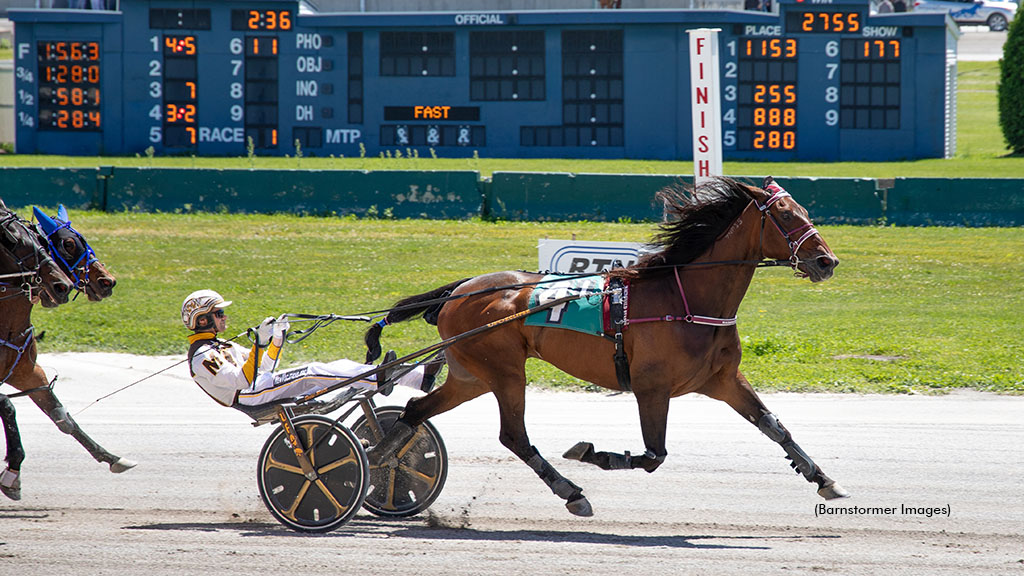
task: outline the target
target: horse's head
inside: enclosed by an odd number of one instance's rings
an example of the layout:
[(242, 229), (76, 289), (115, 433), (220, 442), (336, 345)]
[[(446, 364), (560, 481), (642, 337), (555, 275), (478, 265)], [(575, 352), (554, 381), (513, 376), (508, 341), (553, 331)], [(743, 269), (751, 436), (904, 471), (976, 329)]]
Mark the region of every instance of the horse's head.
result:
[(765, 179), (761, 189), (750, 188), (756, 207), (762, 213), (761, 242), (764, 258), (788, 259), (794, 268), (813, 282), (825, 281), (832, 276), (834, 269), (838, 264), (838, 259), (810, 221), (807, 210), (769, 176)]
[(90, 300), (97, 301), (110, 296), (117, 280), (98, 259), (82, 234), (71, 227), (70, 219), (65, 208), (61, 204), (56, 217), (51, 218), (37, 208), (34, 208), (38, 231), (53, 258), (72, 281), (76, 288), (84, 291)]
[(73, 287), (72, 282), (49, 256), (31, 226), (0, 203), (0, 275), (6, 276), (0, 283), (4, 289), (16, 289), (24, 292), (33, 300), (38, 290), (44, 306), (51, 307), (67, 302)]

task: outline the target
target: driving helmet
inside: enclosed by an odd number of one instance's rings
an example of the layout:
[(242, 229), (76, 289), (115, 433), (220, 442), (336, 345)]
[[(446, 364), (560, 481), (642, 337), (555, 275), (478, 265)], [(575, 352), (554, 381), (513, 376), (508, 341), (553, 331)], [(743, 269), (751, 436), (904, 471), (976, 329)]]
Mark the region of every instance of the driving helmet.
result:
[(186, 297), (182, 305), (181, 314), (182, 321), (187, 328), (191, 330), (196, 330), (201, 317), (216, 310), (225, 308), (233, 303), (230, 301), (225, 301), (221, 295), (212, 290), (205, 289), (193, 292)]

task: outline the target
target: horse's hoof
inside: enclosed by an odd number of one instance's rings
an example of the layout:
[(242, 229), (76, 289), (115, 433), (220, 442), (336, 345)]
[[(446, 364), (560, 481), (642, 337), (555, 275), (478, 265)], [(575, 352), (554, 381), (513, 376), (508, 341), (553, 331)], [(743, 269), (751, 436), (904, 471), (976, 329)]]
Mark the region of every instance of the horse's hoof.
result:
[(824, 485), (817, 491), (818, 495), (827, 500), (830, 500), (842, 498), (846, 498), (850, 496), (849, 492), (848, 492), (837, 483), (833, 481), (832, 483)]
[(581, 461), (588, 454), (593, 452), (594, 448), (593, 444), (588, 442), (579, 442), (569, 449), (563, 454), (563, 458), (573, 460)]
[(567, 502), (566, 507), (570, 513), (578, 516), (585, 517), (593, 516), (593, 510), (589, 502), (586, 497), (581, 496), (576, 499)]
[(21, 499), (21, 485), (19, 472), (13, 471), (8, 468), (3, 471), (0, 475), (0, 491), (9, 498), (16, 501)]
[(119, 458), (117, 461), (110, 463), (109, 468), (112, 473), (121, 473), (131, 469), (135, 467), (137, 463), (129, 459), (123, 458)]

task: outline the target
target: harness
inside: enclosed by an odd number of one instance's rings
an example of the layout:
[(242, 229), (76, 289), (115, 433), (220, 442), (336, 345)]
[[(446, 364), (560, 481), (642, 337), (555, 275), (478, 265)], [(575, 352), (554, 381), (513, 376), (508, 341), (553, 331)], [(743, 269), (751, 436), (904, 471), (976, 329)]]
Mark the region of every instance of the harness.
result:
[(13, 350), (16, 354), (15, 359), (7, 373), (0, 381), (0, 385), (6, 383), (17, 367), (25, 352), (28, 348), (33, 340), (34, 334), (34, 326), (30, 325), (18, 338), (24, 338), (23, 343), (19, 346), (15, 345), (12, 341), (0, 338), (0, 346)]
[(42, 267), (48, 263), (54, 264), (52, 260), (35, 238), (31, 244), (31, 254), (34, 258), (34, 267), (25, 263), (29, 256), (21, 257), (14, 251), (19, 247), (25, 247), (24, 239), (20, 235), (10, 230), (9, 224), (14, 223), (20, 224), (24, 229), (26, 233), (31, 234), (28, 226), (13, 212), (5, 208), (3, 217), (0, 221), (0, 227), (12, 244), (11, 248), (3, 244), (2, 249), (8, 253), (18, 268), (18, 272), (0, 275), (0, 279), (9, 278), (22, 278), (20, 285), (0, 281), (0, 294), (6, 293), (9, 288), (17, 287), (17, 292), (9, 295), (0, 296), (0, 300), (4, 300), (24, 294), (31, 300), (33, 296), (33, 291), (39, 288), (42, 283)]

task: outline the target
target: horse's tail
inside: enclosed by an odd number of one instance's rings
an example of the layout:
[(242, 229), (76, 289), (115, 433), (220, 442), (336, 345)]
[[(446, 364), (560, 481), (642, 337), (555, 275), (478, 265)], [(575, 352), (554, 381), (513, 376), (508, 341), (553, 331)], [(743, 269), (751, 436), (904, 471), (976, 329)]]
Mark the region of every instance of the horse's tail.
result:
[(421, 294), (407, 297), (396, 302), (392, 310), (381, 320), (370, 327), (363, 338), (367, 348), (366, 363), (370, 363), (380, 357), (382, 350), (380, 343), (380, 337), (384, 326), (408, 320), (422, 314), (428, 323), (436, 325), (438, 315), (445, 302), (436, 300), (445, 298), (460, 285), (471, 278), (465, 278)]

